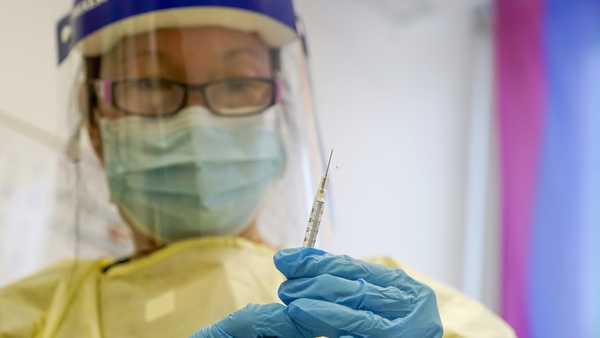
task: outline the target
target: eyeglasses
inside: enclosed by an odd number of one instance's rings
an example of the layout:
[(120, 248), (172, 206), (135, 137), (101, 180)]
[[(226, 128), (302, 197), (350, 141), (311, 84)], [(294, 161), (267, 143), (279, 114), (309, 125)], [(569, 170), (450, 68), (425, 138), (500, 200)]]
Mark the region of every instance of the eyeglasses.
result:
[(259, 114), (276, 103), (277, 87), (274, 80), (269, 78), (231, 78), (198, 85), (190, 85), (170, 80), (158, 78), (144, 78), (118, 81), (104, 80), (98, 80), (93, 83), (95, 93), (98, 97), (111, 105), (121, 116), (134, 115), (148, 117), (161, 117), (173, 115), (180, 111), (188, 104), (190, 92), (199, 90), (204, 105), (215, 115), (226, 117), (241, 117)]

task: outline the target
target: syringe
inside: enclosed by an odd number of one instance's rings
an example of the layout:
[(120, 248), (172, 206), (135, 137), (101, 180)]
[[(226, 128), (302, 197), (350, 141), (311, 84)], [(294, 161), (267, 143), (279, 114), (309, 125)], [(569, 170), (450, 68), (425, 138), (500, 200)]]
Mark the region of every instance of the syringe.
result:
[(333, 154), (333, 150), (332, 148), (329, 158), (328, 163), (325, 174), (321, 179), (320, 184), (313, 203), (305, 235), (303, 246), (306, 247), (314, 247), (315, 245), (321, 222), (321, 219), (324, 211), (325, 205), (325, 199), (326, 187), (328, 180), (328, 176), (329, 170), (331, 163)]

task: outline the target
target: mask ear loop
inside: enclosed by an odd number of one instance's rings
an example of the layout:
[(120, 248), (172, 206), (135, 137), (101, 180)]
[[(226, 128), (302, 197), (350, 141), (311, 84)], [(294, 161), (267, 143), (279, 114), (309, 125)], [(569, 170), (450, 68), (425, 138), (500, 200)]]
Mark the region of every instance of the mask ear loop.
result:
[(284, 86), (283, 82), (279, 76), (277, 76), (275, 80), (275, 87), (276, 93), (275, 100), (275, 104), (279, 105), (280, 104), (283, 102), (283, 98)]
[[(113, 103), (113, 85), (112, 81), (108, 80), (102, 80), (98, 79), (89, 85), (89, 92), (93, 97), (89, 99), (96, 102), (100, 101), (109, 103)], [(100, 119), (95, 109), (90, 108), (88, 110), (89, 122), (95, 124), (99, 124)]]
[(92, 85), (95, 92), (99, 99), (105, 102), (113, 102), (112, 83), (110, 80), (95, 80), (93, 84)]

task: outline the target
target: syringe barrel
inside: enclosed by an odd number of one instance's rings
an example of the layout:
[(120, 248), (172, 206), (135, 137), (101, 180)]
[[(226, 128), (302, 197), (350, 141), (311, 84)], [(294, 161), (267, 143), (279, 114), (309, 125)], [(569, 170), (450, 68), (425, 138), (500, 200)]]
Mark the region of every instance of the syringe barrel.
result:
[(318, 234), (322, 216), (324, 212), (324, 207), (325, 205), (324, 200), (317, 198), (314, 203), (312, 208), (304, 240), (304, 247), (314, 247), (316, 243), (316, 239)]
[(324, 176), (321, 179), (312, 207), (309, 220), (306, 231), (304, 241), (304, 247), (314, 247), (316, 243), (316, 239), (318, 234), (322, 216), (323, 216), (325, 205), (325, 194), (328, 177), (329, 170), (333, 154), (333, 149), (332, 149)]

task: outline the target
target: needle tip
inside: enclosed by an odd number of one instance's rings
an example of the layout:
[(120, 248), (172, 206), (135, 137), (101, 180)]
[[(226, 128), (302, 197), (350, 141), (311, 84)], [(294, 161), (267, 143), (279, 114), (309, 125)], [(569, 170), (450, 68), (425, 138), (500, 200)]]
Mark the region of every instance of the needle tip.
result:
[(326, 170), (325, 175), (325, 177), (328, 177), (328, 174), (331, 164), (334, 151), (334, 148), (332, 148), (330, 152), (330, 154)]

